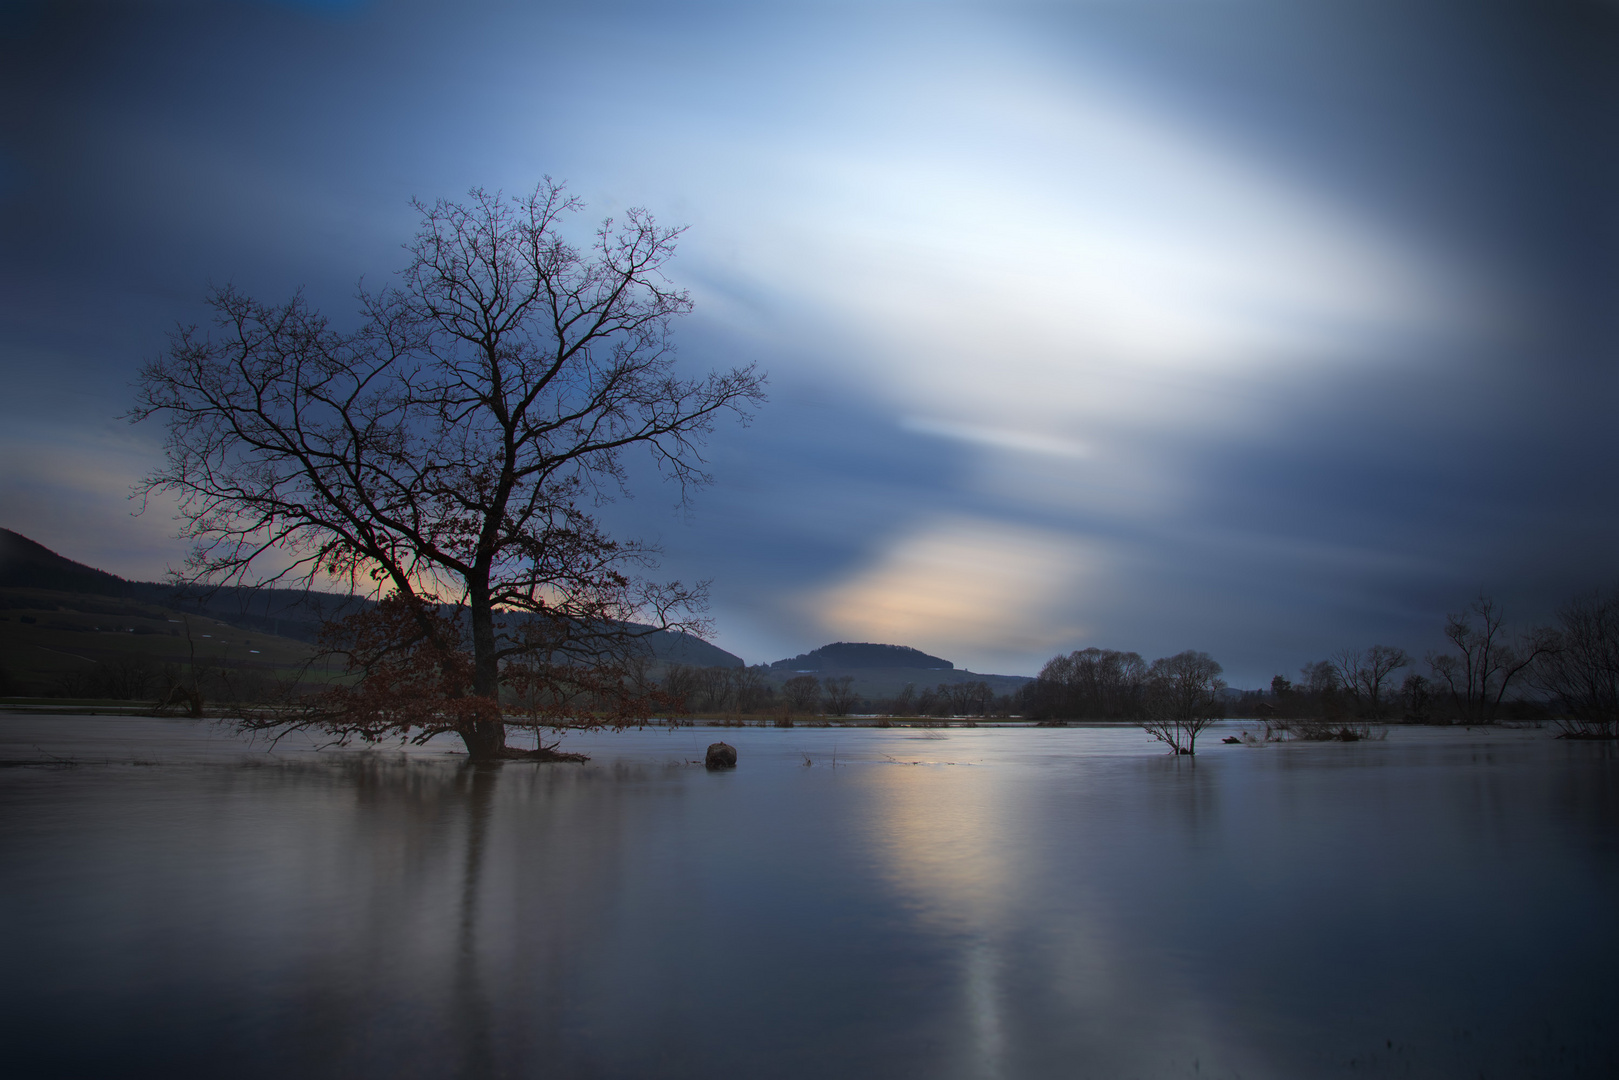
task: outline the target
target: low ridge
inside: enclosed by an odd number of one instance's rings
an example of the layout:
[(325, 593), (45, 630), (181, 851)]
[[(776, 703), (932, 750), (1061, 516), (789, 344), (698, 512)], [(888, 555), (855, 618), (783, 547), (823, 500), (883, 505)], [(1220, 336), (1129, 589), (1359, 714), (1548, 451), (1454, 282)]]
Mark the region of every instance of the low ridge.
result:
[[(316, 642), (324, 620), (360, 610), (372, 601), (365, 598), (296, 589), (231, 586), (190, 590), (163, 583), (130, 581), (64, 557), (13, 530), (0, 528), (0, 588), (37, 590), (86, 596), (117, 597), (213, 618), (242, 629), (308, 643)], [(661, 629), (643, 638), (644, 646), (654, 660), (703, 666), (744, 667), (745, 660), (688, 633)]]
[(814, 671), (819, 670), (854, 670), (874, 668), (908, 668), (934, 670), (952, 670), (954, 666), (952, 662), (923, 652), (912, 647), (888, 644), (836, 642), (795, 657), (774, 662), (769, 666), (774, 670)]

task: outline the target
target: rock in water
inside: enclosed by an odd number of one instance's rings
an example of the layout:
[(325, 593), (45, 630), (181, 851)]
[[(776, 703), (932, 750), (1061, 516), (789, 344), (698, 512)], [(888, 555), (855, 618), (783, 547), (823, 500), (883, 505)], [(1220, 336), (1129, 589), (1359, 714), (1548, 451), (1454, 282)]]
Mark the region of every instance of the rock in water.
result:
[(735, 768), (737, 763), (737, 752), (735, 748), (724, 742), (718, 742), (710, 745), (707, 749), (705, 764), (707, 769), (711, 770)]

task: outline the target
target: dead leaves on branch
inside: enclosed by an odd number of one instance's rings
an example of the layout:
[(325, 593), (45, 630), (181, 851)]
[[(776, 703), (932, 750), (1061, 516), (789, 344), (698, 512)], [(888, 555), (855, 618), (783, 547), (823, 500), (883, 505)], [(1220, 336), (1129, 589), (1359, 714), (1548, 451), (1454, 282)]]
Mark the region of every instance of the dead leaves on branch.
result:
[[(348, 680), (314, 694), (301, 704), (299, 727), (319, 729), (343, 742), (424, 741), (439, 733), (466, 733), (491, 724), (517, 724), (537, 731), (630, 726), (668, 709), (667, 698), (648, 676), (648, 660), (635, 629), (609, 625), (580, 627), (574, 621), (512, 612), (503, 633), (509, 655), (501, 667), (499, 697), (475, 693), (475, 661), (461, 610), (395, 594), (362, 611), (326, 625), (321, 648), (342, 662)], [(284, 712), (263, 726), (285, 726)]]

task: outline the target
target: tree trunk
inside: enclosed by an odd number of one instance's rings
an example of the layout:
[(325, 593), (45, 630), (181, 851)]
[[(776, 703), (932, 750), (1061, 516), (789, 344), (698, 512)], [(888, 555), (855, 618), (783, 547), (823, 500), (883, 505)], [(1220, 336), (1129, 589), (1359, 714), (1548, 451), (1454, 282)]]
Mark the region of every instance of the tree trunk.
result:
[(480, 718), (459, 728), (457, 732), (462, 738), (470, 758), (475, 761), (490, 761), (509, 756), (505, 743), (505, 725), (502, 719)]
[(491, 703), (491, 708), (460, 732), (473, 760), (491, 760), (507, 756), (505, 741), (505, 726), (499, 706), (499, 672), (490, 593), (486, 577), (481, 581), (470, 582), (468, 601), (474, 659), (473, 693)]

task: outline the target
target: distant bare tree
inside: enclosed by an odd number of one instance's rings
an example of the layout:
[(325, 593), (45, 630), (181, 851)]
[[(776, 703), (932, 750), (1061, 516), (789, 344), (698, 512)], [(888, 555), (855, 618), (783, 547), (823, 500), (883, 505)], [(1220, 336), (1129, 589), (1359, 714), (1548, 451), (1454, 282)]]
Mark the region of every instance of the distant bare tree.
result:
[(1422, 723), (1429, 723), (1434, 716), (1433, 685), (1426, 677), (1414, 672), (1408, 674), (1402, 682), (1399, 694), (1405, 720), (1409, 722)]
[(995, 696), (989, 685), (981, 680), (970, 683), (964, 713), (971, 716), (982, 716), (987, 714)]
[(852, 676), (828, 677), (824, 682), (825, 700), (827, 712), (835, 716), (847, 716), (853, 709), (858, 696), (852, 689), (854, 680)]
[(716, 713), (723, 712), (731, 702), (733, 694), (733, 685), (732, 669), (726, 667), (711, 666), (698, 669), (697, 692), (698, 708), (705, 713)]
[(1301, 678), (1296, 690), (1313, 695), (1323, 695), (1336, 692), (1343, 684), (1336, 667), (1329, 661), (1323, 660), (1303, 665), (1300, 669)]
[(691, 711), (698, 688), (698, 677), (700, 669), (692, 665), (676, 663), (669, 663), (665, 669), (661, 683), (662, 690), (671, 710), (682, 713)]
[(1505, 612), (1492, 598), (1481, 594), (1462, 612), (1448, 615), (1444, 632), (1455, 649), (1455, 653), (1429, 653), (1428, 662), (1436, 680), (1445, 684), (1457, 714), (1468, 723), (1490, 723), (1512, 681), (1529, 669), (1551, 646), (1550, 640), (1542, 636), (1532, 636), (1512, 642), (1504, 629)]
[(731, 668), (734, 687), (734, 699), (737, 713), (751, 713), (763, 711), (769, 708), (774, 696), (774, 690), (766, 680), (762, 666), (758, 668), (753, 667)]
[(1587, 737), (1597, 736), (1612, 737), (1619, 728), (1619, 587), (1605, 595), (1597, 591), (1577, 597), (1558, 610), (1556, 627), (1542, 632), (1543, 649), (1530, 670), (1530, 683), (1550, 696), (1562, 716), (1565, 734)]
[(1227, 684), (1219, 677), (1223, 668), (1207, 654), (1189, 650), (1171, 657), (1156, 659), (1148, 669), (1146, 682), (1144, 729), (1169, 746), (1173, 754), (1195, 756), (1195, 741), (1198, 734), (1213, 722), (1220, 710), (1219, 694)]
[(783, 686), (783, 694), (791, 710), (798, 713), (813, 713), (818, 711), (821, 697), (821, 683), (815, 676), (804, 674), (788, 679)]
[(938, 684), (935, 693), (943, 708), (954, 716), (982, 716), (994, 696), (986, 682), (980, 681)]
[(1385, 691), (1387, 682), (1394, 671), (1411, 665), (1411, 657), (1402, 649), (1381, 645), (1374, 645), (1368, 650), (1342, 649), (1329, 658), (1343, 688), (1349, 692), (1363, 714), (1373, 719), (1382, 719), (1385, 709)]
[(913, 715), (916, 707), (916, 692), (914, 683), (907, 683), (895, 697), (881, 703), (880, 711), (897, 716)]
[(950, 715), (959, 716), (969, 715), (973, 698), (972, 683), (940, 683), (936, 689), (936, 693), (945, 704), (945, 709)]

